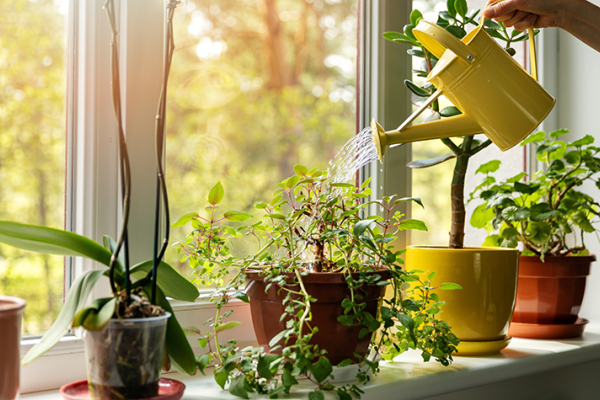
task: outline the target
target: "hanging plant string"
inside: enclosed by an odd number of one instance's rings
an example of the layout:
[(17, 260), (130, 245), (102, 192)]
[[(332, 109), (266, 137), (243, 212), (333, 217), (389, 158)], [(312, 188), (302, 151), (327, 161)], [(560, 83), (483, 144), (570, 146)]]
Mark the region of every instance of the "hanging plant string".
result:
[(123, 127), (120, 85), (118, 45), (117, 46), (118, 32), (116, 26), (114, 4), (114, 0), (106, 0), (103, 7), (107, 14), (111, 27), (112, 32), (111, 45), (111, 84), (113, 105), (118, 127), (119, 143), (120, 174), (122, 189), (122, 206), (123, 206), (121, 231), (111, 257), (109, 268), (109, 276), (111, 289), (114, 295), (118, 295), (119, 291), (114, 282), (114, 274), (119, 254), (124, 246), (124, 261), (127, 302), (130, 298), (131, 282), (129, 272), (128, 245), (127, 230), (130, 208), (131, 175), (130, 165)]
[[(161, 93), (156, 117), (155, 132), (155, 141), (157, 169), (154, 244), (154, 254), (152, 272), (152, 291), (151, 300), (154, 304), (156, 296), (157, 270), (167, 248), (169, 240), (170, 221), (169, 210), (168, 196), (165, 179), (163, 162), (164, 156), (164, 148), (166, 121), (166, 101), (169, 75), (174, 51), (173, 18), (175, 10), (179, 2), (178, 0), (170, 0), (166, 6), (166, 20), (163, 63), (163, 75)], [(161, 205), (163, 206), (164, 222), (164, 235), (159, 249), (159, 237), (161, 214)]]

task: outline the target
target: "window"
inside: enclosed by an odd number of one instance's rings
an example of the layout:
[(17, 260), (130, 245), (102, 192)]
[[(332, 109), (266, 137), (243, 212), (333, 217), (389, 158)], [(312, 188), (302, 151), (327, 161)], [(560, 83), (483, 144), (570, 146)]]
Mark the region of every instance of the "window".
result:
[[(1, 0), (0, 24), (0, 178), (2, 182), (0, 193), (0, 219), (60, 228), (65, 227), (65, 158), (66, 136), (66, 52), (67, 2), (60, 0)], [(0, 294), (19, 296), (27, 301), (23, 319), (23, 336), (45, 333), (61, 310), (64, 293), (68, 286), (64, 273), (66, 266), (63, 257), (51, 256), (23, 252), (4, 245), (0, 247)]]
[[(222, 210), (238, 209), (258, 215), (253, 206), (255, 202), (268, 200), (280, 181), (292, 175), (295, 163), (326, 170), (329, 161), (356, 132), (356, 111), (357, 0), (253, 0), (217, 2), (205, 0), (195, 0), (177, 10), (175, 25), (176, 47), (170, 81), (167, 150), (167, 179), (173, 221), (188, 212), (203, 212), (208, 192), (219, 180), (226, 190)], [(180, 255), (171, 249), (166, 260), (189, 277), (192, 271), (186, 263), (179, 263)], [(174, 242), (184, 237), (189, 231), (189, 226), (173, 230)], [(254, 242), (249, 240), (243, 247), (242, 252), (251, 251)]]

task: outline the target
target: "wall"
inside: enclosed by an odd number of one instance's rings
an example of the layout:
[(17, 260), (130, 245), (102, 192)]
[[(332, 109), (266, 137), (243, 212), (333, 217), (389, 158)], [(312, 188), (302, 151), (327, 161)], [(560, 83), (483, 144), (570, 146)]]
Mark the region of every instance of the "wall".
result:
[[(595, 51), (564, 31), (560, 31), (558, 35), (557, 80), (557, 93), (553, 93), (557, 99), (557, 124), (559, 128), (566, 128), (570, 130), (570, 140), (582, 137), (587, 134), (593, 135), (597, 140), (596, 145), (600, 145), (600, 131), (597, 120), (598, 116), (598, 93), (600, 89), (600, 53)], [(600, 310), (597, 306), (600, 302), (600, 271), (596, 262), (592, 267), (592, 273), (589, 279), (583, 306), (580, 315), (588, 319), (600, 320)], [(592, 253), (600, 255), (600, 241), (596, 235), (586, 235), (586, 244)], [(593, 184), (585, 185), (584, 190), (598, 201), (600, 201), (600, 192)], [(595, 4), (600, 5), (600, 0), (595, 0)]]

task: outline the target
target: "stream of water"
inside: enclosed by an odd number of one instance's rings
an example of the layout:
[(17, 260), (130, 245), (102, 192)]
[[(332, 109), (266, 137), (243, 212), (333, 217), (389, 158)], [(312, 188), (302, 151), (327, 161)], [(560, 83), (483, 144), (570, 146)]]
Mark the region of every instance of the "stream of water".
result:
[(378, 160), (376, 148), (372, 136), (372, 129), (370, 126), (362, 130), (362, 131), (347, 142), (333, 159), (329, 163), (328, 171), (331, 182), (340, 183), (347, 182), (354, 179), (356, 171), (373, 161)]

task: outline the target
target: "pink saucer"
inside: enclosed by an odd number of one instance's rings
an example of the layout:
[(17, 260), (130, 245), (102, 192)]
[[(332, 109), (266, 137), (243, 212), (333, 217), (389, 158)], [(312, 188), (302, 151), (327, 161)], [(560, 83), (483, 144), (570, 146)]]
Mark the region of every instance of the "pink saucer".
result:
[[(159, 382), (159, 391), (158, 396), (147, 399), (138, 399), (141, 400), (179, 400), (182, 396), (186, 386), (181, 382), (174, 380), (165, 378), (161, 378)], [(62, 386), (59, 392), (65, 400), (92, 400), (89, 393), (87, 380), (80, 380), (82, 381), (75, 382)]]

